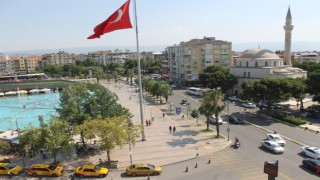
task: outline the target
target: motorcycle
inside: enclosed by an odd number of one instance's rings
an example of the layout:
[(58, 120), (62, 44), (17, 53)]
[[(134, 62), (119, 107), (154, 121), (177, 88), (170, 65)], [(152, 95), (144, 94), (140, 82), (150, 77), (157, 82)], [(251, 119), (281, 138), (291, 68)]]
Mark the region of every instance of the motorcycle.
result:
[(231, 145), (232, 148), (237, 149), (240, 147), (240, 142), (239, 141), (235, 141), (235, 143)]

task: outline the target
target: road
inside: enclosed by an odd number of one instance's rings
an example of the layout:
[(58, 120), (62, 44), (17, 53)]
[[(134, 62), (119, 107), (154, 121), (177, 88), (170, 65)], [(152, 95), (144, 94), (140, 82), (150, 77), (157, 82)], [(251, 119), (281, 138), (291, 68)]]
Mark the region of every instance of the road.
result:
[[(236, 156), (235, 161), (241, 160), (239, 164), (237, 165), (239, 169), (243, 169), (243, 173), (253, 172), (247, 168), (242, 168), (241, 162), (251, 164), (258, 168), (257, 171), (262, 173), (264, 162), (268, 160), (279, 160), (279, 179), (298, 179), (295, 177), (306, 177), (303, 179), (317, 179), (320, 177), (307, 171), (301, 167), (301, 162), (303, 158), (300, 154), (300, 146), (296, 142), (307, 145), (314, 146), (319, 146), (320, 136), (314, 133), (301, 129), (297, 127), (289, 126), (285, 124), (265, 119), (265, 118), (257, 113), (257, 109), (253, 110), (248, 110), (244, 114), (244, 109), (237, 104), (229, 103), (229, 113), (243, 118), (247, 121), (256, 124), (262, 128), (259, 128), (248, 124), (244, 125), (230, 125), (230, 139), (234, 140), (234, 137), (239, 137), (241, 144), (241, 148), (236, 151), (239, 156)], [(283, 136), (293, 140), (293, 142), (287, 140), (287, 144), (285, 148), (285, 153), (280, 155), (275, 155), (261, 148), (260, 145), (261, 141), (265, 138), (267, 131), (265, 130), (275, 131), (275, 130)], [(199, 98), (195, 98), (186, 94), (184, 90), (175, 91), (175, 95), (170, 98), (169, 101), (178, 104), (183, 99), (188, 99), (190, 102), (190, 109), (195, 109), (199, 107)], [(227, 134), (227, 124), (223, 124), (221, 127), (220, 132), (226, 136)], [(226, 156), (230, 155), (230, 150), (226, 150), (226, 152), (219, 152), (222, 153), (226, 153)], [(187, 108), (183, 107), (184, 113), (187, 113)], [(204, 122), (205, 117), (201, 117), (200, 120)], [(213, 125), (212, 129), (216, 129)], [(213, 174), (215, 172), (207, 172)], [(236, 175), (242, 174), (238, 172)]]

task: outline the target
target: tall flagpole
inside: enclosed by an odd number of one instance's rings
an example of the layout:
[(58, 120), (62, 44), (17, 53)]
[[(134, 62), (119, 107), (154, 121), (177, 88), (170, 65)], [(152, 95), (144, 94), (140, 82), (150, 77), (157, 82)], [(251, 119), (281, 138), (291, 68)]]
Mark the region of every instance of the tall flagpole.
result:
[(139, 88), (140, 106), (141, 126), (142, 125), (141, 133), (142, 135), (142, 141), (143, 141), (147, 140), (145, 138), (144, 127), (143, 104), (142, 104), (144, 100), (143, 101), (142, 90), (141, 73), (141, 65), (139, 49), (138, 33), (137, 18), (136, 4), (136, 0), (134, 0), (134, 8), (135, 20), (136, 38), (137, 53), (138, 63), (138, 70)]

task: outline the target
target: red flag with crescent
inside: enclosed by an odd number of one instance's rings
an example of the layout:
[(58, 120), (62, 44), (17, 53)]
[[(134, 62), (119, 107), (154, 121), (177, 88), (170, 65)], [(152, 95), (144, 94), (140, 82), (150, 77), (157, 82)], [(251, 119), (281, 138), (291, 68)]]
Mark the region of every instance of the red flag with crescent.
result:
[(101, 38), (100, 37), (101, 35), (117, 30), (123, 29), (132, 28), (131, 21), (130, 23), (129, 8), (130, 0), (129, 0), (124, 4), (115, 12), (105, 21), (98, 25), (94, 28), (94, 34), (88, 37), (87, 39)]

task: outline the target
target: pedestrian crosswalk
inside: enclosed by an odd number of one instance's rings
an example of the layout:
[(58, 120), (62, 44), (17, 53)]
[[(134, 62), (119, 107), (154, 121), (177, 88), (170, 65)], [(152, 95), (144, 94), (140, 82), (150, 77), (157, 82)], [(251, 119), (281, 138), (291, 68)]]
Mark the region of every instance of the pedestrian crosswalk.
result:
[[(238, 151), (234, 149), (230, 148), (225, 148), (227, 149), (217, 152), (210, 156), (211, 161), (214, 165), (215, 166), (219, 166), (226, 171), (231, 175), (238, 178), (236, 179), (239, 180), (254, 180), (267, 179), (268, 175), (263, 172), (263, 170), (264, 162), (259, 162), (253, 160), (254, 156), (250, 157), (253, 159), (248, 160), (248, 159), (250, 155), (245, 155), (245, 156)], [(276, 179), (291, 179), (279, 173), (279, 177)]]

